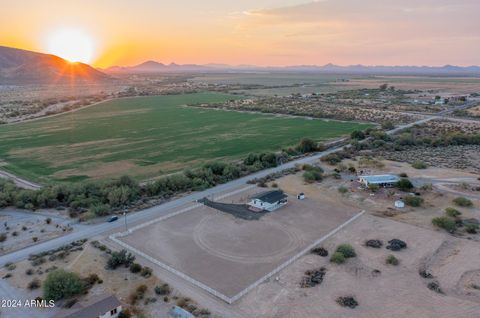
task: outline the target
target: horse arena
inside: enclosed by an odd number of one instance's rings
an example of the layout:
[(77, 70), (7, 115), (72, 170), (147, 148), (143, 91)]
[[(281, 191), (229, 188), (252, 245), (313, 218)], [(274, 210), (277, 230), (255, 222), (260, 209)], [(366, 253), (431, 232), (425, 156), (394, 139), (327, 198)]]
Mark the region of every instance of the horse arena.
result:
[[(310, 250), (310, 248), (319, 243), (360, 215), (359, 211), (351, 207), (341, 204), (334, 205), (309, 199), (297, 200), (295, 194), (287, 193), (289, 202), (286, 206), (265, 215), (259, 220), (244, 220), (198, 203), (191, 203), (165, 216), (134, 227), (128, 234), (118, 233), (110, 237), (124, 247), (146, 258), (156, 264), (180, 276), (229, 303), (234, 302), (264, 280), (270, 277)], [(255, 186), (248, 186), (212, 199), (220, 202), (231, 203), (245, 203), (252, 195), (266, 190)]]

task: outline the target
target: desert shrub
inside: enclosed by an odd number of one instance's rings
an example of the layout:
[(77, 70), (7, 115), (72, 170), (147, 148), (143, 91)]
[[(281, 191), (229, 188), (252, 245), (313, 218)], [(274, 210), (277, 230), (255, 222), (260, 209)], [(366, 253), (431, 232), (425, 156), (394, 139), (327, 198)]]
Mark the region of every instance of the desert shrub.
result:
[(134, 273), (138, 273), (142, 270), (142, 266), (140, 264), (136, 263), (132, 263), (129, 268), (130, 272)]
[(465, 231), (470, 234), (477, 234), (480, 227), (478, 224), (467, 224), (465, 227)]
[(342, 244), (337, 247), (336, 252), (341, 253), (345, 258), (349, 258), (356, 257), (356, 253), (353, 247), (349, 244)]
[(391, 265), (397, 266), (399, 264), (399, 260), (393, 255), (388, 255), (386, 259), (386, 264)]
[(403, 172), (399, 174), (399, 177), (404, 178), (408, 178), (408, 174), (404, 172)]
[(433, 189), (433, 185), (431, 183), (427, 183), (423, 185), (420, 188), (421, 190), (426, 191), (431, 191)]
[(110, 214), (111, 210), (111, 209), (110, 205), (106, 204), (95, 204), (90, 207), (89, 211), (97, 216), (105, 216)]
[(28, 284), (27, 288), (30, 290), (38, 289), (39, 288), (41, 284), (39, 280), (38, 279), (34, 279)]
[(323, 178), (321, 173), (317, 171), (307, 171), (303, 173), (303, 178), (305, 182), (312, 183), (317, 181), (321, 181), (322, 179)]
[(473, 205), (472, 201), (464, 197), (458, 197), (454, 199), (453, 202), (455, 204), (462, 207), (469, 207), (473, 206)]
[(418, 161), (415, 161), (412, 165), (413, 168), (418, 169), (426, 169), (427, 167), (427, 165), (422, 161), (416, 160)]
[(451, 219), (447, 217), (437, 217), (432, 219), (432, 224), (437, 227), (444, 229), (449, 232), (454, 232), (456, 228), (456, 222)]
[(30, 275), (29, 276), (34, 274), (34, 270), (31, 268), (30, 268), (26, 270), (25, 273), (26, 275)]
[(423, 198), (417, 196), (409, 195), (404, 198), (404, 200), (405, 204), (414, 207), (418, 207), (422, 205), (424, 201)]
[(140, 275), (147, 278), (150, 277), (152, 274), (152, 269), (150, 267), (144, 266), (146, 267), (143, 267), (140, 274), (142, 274)]
[(135, 256), (123, 249), (122, 251), (116, 252), (117, 251), (112, 252), (110, 258), (107, 262), (107, 268), (112, 269), (116, 269), (118, 266), (123, 265), (126, 267), (128, 267), (132, 264), (135, 259)]
[(343, 186), (340, 186), (338, 189), (338, 191), (342, 194), (344, 194), (348, 192), (349, 191), (347, 187)]
[(354, 297), (350, 296), (346, 296), (344, 297), (338, 297), (336, 300), (336, 301), (339, 305), (343, 307), (347, 307), (352, 309), (358, 306), (358, 302), (356, 301)]
[(336, 252), (334, 253), (333, 253), (330, 259), (330, 262), (338, 264), (341, 264), (345, 262), (346, 260), (345, 256), (341, 253), (340, 252)]
[(317, 151), (317, 143), (312, 140), (307, 138), (303, 138), (296, 147), (296, 150), (302, 153), (308, 153), (312, 152)]
[(49, 273), (43, 285), (44, 298), (48, 300), (59, 300), (64, 298), (68, 298), (81, 293), (84, 291), (84, 284), (80, 277), (75, 273), (66, 271), (62, 269), (58, 269)]
[(45, 219), (45, 223), (47, 224), (51, 224), (52, 220), (49, 216), (48, 218)]
[(156, 286), (154, 290), (157, 295), (166, 295), (170, 294), (171, 290), (170, 286), (168, 284), (164, 283), (164, 284)]
[(7, 238), (7, 237), (6, 233), (0, 233), (0, 242), (4, 242)]
[(411, 182), (408, 178), (402, 178), (397, 182), (396, 182), (395, 186), (400, 190), (405, 191), (409, 191), (414, 188), (413, 184)]
[(33, 242), (37, 242), (38, 241), (38, 237), (32, 237)]
[(7, 270), (12, 271), (16, 269), (16, 265), (12, 263), (7, 263), (6, 265), (5, 263), (5, 268), (6, 266)]
[(454, 208), (449, 207), (445, 209), (445, 212), (447, 216), (455, 218), (461, 215), (462, 213), (456, 209)]
[(363, 131), (355, 130), (357, 131), (353, 131), (350, 136), (352, 138), (350, 139), (361, 140), (365, 139), (365, 133)]

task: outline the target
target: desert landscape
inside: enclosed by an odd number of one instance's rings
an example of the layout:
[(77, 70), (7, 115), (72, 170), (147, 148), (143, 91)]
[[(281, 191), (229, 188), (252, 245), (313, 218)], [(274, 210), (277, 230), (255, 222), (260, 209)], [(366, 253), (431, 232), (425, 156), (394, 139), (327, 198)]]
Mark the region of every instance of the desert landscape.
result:
[(20, 0), (1, 6), (0, 31), (0, 318), (348, 318), (352, 317), (377, 318), (480, 318), (480, 45), (479, 2), (469, 0), (361, 1), (350, 0), (160, 1), (49, 1)]

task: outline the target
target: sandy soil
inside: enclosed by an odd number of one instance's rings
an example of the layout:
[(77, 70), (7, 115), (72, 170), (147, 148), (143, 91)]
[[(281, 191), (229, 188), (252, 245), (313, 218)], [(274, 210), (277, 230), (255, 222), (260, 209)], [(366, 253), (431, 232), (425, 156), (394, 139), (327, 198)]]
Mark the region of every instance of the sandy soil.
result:
[[(447, 234), (429, 231), (410, 225), (368, 215), (365, 215), (327, 241), (324, 246), (331, 252), (336, 245), (347, 242), (354, 246), (359, 257), (349, 260), (345, 265), (331, 265), (326, 258), (313, 255), (307, 255), (280, 273), (277, 279), (265, 283), (244, 297), (235, 305), (250, 313), (251, 317), (419, 317), (477, 317), (480, 310), (480, 292), (467, 286), (471, 281), (478, 280), (478, 275), (470, 273), (479, 265), (473, 259), (480, 260), (480, 248), (474, 243), (465, 240), (449, 238)], [(400, 252), (390, 252), (384, 248), (380, 249), (367, 248), (362, 245), (366, 239), (379, 239), (385, 241), (394, 238), (399, 238), (407, 242), (409, 248)], [(305, 270), (326, 266), (327, 273), (322, 284), (312, 288), (301, 288), (299, 284)], [(420, 266), (430, 259), (429, 266), (446, 295), (439, 294), (426, 288), (429, 280), (421, 278), (418, 273)], [(354, 309), (340, 307), (335, 301), (338, 296), (353, 295), (360, 304)], [(441, 246), (447, 240), (453, 240), (456, 249), (462, 251), (455, 253), (444, 252)], [(400, 266), (385, 265), (385, 258), (393, 253), (401, 260)], [(431, 258), (440, 253), (446, 253), (446, 256)], [(371, 272), (375, 269), (382, 271), (379, 275)], [(472, 295), (462, 295), (465, 291)]]

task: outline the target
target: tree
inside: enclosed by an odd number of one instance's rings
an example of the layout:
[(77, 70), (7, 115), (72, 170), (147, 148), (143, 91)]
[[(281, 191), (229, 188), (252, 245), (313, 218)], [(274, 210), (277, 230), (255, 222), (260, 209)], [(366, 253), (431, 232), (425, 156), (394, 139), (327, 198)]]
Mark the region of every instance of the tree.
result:
[(414, 187), (410, 180), (406, 178), (402, 178), (397, 182), (396, 182), (395, 186), (399, 189), (403, 191), (408, 191), (414, 188)]
[(308, 153), (313, 152), (317, 150), (317, 143), (312, 140), (308, 138), (303, 138), (297, 146), (297, 150), (302, 153)]
[(78, 294), (82, 293), (84, 290), (84, 284), (78, 274), (72, 272), (68, 272), (62, 269), (58, 269), (49, 273), (43, 285), (44, 297), (47, 300), (59, 300), (65, 298), (71, 297)]
[(356, 130), (351, 133), (351, 139), (357, 140), (361, 140), (365, 139), (365, 133), (362, 131)]
[(379, 89), (383, 91), (387, 89), (388, 88), (388, 84), (386, 83), (382, 84), (379, 86)]
[(432, 219), (432, 224), (436, 226), (437, 227), (444, 229), (449, 232), (452, 233), (456, 230), (456, 226), (455, 221), (447, 217), (443, 216), (441, 217), (437, 217)]
[(135, 259), (135, 256), (128, 252), (124, 249), (123, 249), (119, 252), (115, 252), (115, 251), (111, 253), (111, 256), (107, 263), (107, 268), (112, 269), (116, 269), (118, 266), (123, 265), (126, 267), (128, 267), (132, 264)]

